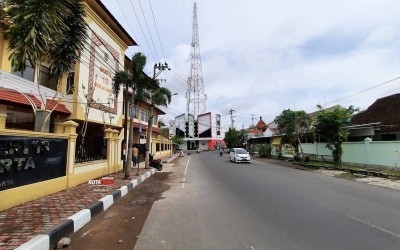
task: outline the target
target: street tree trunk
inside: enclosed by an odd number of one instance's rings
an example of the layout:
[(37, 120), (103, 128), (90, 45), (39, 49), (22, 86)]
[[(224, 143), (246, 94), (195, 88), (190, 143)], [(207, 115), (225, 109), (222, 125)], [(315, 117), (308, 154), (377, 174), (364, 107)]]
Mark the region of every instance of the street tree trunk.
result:
[(123, 168), (125, 174), (127, 163), (127, 153), (128, 149), (127, 144), (127, 131), (128, 113), (129, 102), (128, 99), (128, 86), (129, 85), (125, 84), (125, 91), (124, 98), (125, 102), (124, 103), (124, 111), (125, 109), (124, 116), (124, 147), (123, 164)]
[(145, 164), (145, 168), (149, 168), (149, 159), (150, 147), (152, 139), (152, 133), (153, 119), (153, 115), (154, 109), (152, 104), (150, 107), (150, 108), (148, 124), (147, 132), (146, 145), (146, 151)]
[(130, 105), (131, 106), (130, 111), (130, 121), (129, 132), (128, 147), (126, 164), (125, 169), (125, 175), (124, 179), (129, 179), (130, 177), (130, 173), (132, 162), (132, 156), (133, 140), (133, 136), (134, 116), (134, 106), (133, 108), (134, 102), (135, 92), (135, 88), (133, 88), (132, 99)]

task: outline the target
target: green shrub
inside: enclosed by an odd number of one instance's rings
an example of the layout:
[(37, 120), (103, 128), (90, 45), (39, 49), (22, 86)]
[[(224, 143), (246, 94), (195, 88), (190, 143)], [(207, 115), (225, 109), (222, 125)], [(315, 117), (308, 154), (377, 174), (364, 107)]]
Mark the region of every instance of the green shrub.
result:
[(249, 151), (250, 155), (254, 156), (257, 151), (258, 153), (258, 145), (253, 145), (255, 144), (251, 145), (248, 151)]
[(307, 154), (307, 156), (305, 156), (304, 161), (306, 162), (310, 162), (310, 158)]
[(271, 158), (271, 145), (269, 144), (262, 144), (264, 145), (259, 145), (258, 149), (260, 157), (263, 158)]

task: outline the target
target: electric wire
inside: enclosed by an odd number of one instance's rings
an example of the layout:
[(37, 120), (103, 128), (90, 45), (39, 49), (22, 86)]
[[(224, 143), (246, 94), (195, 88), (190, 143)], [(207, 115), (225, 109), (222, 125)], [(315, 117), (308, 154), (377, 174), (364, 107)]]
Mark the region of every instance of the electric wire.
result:
[(159, 33), (158, 28), (155, 17), (152, 6), (151, 1), (152, 0), (149, 0), (149, 3), (152, 15), (156, 30), (160, 46), (164, 59), (166, 59), (166, 58), (163, 47), (161, 41)]
[(146, 25), (147, 29), (148, 30), (151, 42), (155, 51), (155, 53), (159, 61), (160, 61), (160, 59), (158, 55), (157, 50), (154, 44), (154, 43), (151, 33), (150, 29), (148, 25), (146, 17), (143, 10), (142, 5), (140, 1), (141, 0), (138, 0), (141, 11)]
[(135, 9), (132, 3), (132, 1), (129, 1), (131, 6), (133, 10), (137, 21), (141, 30), (147, 45), (149, 49), (151, 55), (154, 61), (156, 61), (156, 60), (148, 42), (147, 38), (145, 34), (142, 26), (139, 19)]

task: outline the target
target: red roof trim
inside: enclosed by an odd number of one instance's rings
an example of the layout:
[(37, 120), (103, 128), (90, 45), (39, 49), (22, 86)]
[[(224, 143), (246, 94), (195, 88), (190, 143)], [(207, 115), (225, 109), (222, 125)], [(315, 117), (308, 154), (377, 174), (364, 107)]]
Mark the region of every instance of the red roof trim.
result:
[[(0, 102), (5, 102), (11, 104), (20, 104), (31, 107), (31, 105), (27, 98), (20, 93), (13, 91), (8, 90), (0, 89)], [(53, 112), (57, 112), (65, 114), (70, 115), (71, 113), (66, 107), (65, 105), (60, 103)], [(59, 102), (52, 100), (47, 99), (46, 108), (52, 110), (54, 107)], [(38, 108), (41, 108), (41, 103), (39, 99), (38, 99), (34, 96), (30, 94), (25, 94), (29, 96)]]
[[(152, 132), (159, 133), (162, 131), (158, 128), (153, 127), (152, 130)], [(142, 129), (143, 131), (147, 131), (147, 127), (149, 126), (142, 124)], [(134, 121), (134, 126), (132, 127), (137, 128), (139, 128), (139, 124), (141, 123), (135, 122)]]
[[(55, 108), (54, 112), (58, 112), (70, 115), (71, 113), (66, 107), (64, 104), (60, 103), (59, 103), (57, 107)], [(46, 108), (51, 110), (57, 105), (58, 101), (52, 100), (47, 100), (46, 104)]]

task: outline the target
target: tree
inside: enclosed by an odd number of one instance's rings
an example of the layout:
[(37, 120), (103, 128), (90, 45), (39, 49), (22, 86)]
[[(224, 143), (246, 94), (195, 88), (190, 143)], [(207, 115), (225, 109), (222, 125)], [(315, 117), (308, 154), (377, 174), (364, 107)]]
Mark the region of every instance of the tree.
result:
[(240, 147), (244, 146), (243, 145), (242, 142), (243, 144), (242, 138), (243, 140), (243, 132), (239, 131), (238, 131), (234, 128), (229, 128), (228, 132), (225, 133), (225, 137), (224, 140), (229, 148)]
[[(80, 56), (80, 52), (84, 47), (87, 36), (87, 28), (84, 18), (86, 14), (81, 4), (75, 0), (54, 1), (44, 0), (29, 1), (19, 0), (5, 0), (2, 4), (4, 9), (0, 15), (10, 23), (4, 32), (4, 36), (9, 42), (8, 48), (11, 53), (9, 59), (13, 68), (17, 71), (24, 72), (27, 66), (28, 61), (34, 69), (34, 83), (37, 84), (40, 97), (46, 111), (46, 102), (41, 93), (38, 81), (39, 73), (39, 68), (42, 62), (46, 62), (50, 64), (50, 75), (58, 81), (57, 91), (59, 91), (59, 81), (61, 77), (73, 69)], [(42, 124), (46, 123), (50, 116), (53, 110), (46, 115), (42, 115)], [(42, 131), (43, 132), (44, 125), (42, 125)]]
[(284, 137), (288, 139), (295, 148), (296, 155), (298, 156), (298, 149), (300, 145), (300, 147), (302, 158), (304, 158), (303, 152), (301, 147), (300, 134), (309, 131), (311, 120), (310, 116), (306, 112), (302, 110), (298, 111), (294, 111), (287, 109), (288, 110), (283, 110), (281, 114), (274, 119), (275, 124), (276, 122), (279, 133)]
[[(118, 97), (121, 87), (121, 86), (125, 89), (124, 98), (124, 130), (124, 139), (123, 139), (125, 150), (126, 151), (127, 140), (127, 136), (128, 132), (127, 132), (128, 110), (129, 105), (128, 94), (128, 89), (129, 87), (133, 88), (133, 80), (130, 74), (121, 70), (114, 75), (112, 85), (112, 89), (115, 96)], [(127, 158), (125, 153), (124, 158), (123, 164), (123, 168), (125, 175), (126, 176), (130, 176), (130, 170), (126, 170), (127, 162)]]
[(173, 143), (178, 145), (182, 145), (184, 142), (183, 138), (182, 138), (178, 136), (174, 136), (172, 139), (172, 141)]
[(336, 165), (341, 165), (342, 147), (342, 142), (346, 141), (348, 137), (349, 132), (345, 126), (350, 123), (350, 119), (353, 113), (359, 110), (350, 105), (347, 109), (340, 106), (337, 106), (332, 109), (322, 110), (322, 108), (319, 104), (318, 107), (320, 110), (317, 114), (317, 118), (314, 126), (316, 131), (328, 141), (326, 147), (332, 150), (332, 154), (334, 161)]
[[(124, 86), (127, 90), (128, 86), (132, 88), (132, 96), (129, 104), (130, 106), (130, 118), (129, 128), (128, 147), (126, 159), (124, 172), (125, 172), (124, 176), (125, 180), (130, 178), (130, 167), (132, 164), (133, 133), (134, 105), (139, 102), (143, 100), (146, 94), (146, 90), (153, 89), (155, 85), (155, 81), (146, 75), (143, 71), (147, 60), (145, 55), (140, 52), (137, 52), (132, 56), (130, 68), (130, 72), (126, 72), (122, 71), (116, 73), (113, 78), (113, 91), (116, 96), (118, 96), (121, 86)], [(125, 104), (129, 102), (126, 90), (125, 100)], [(127, 121), (127, 118), (124, 119)]]
[(167, 106), (171, 101), (172, 94), (171, 94), (170, 90), (164, 87), (160, 87), (158, 86), (150, 93), (149, 94), (150, 108), (149, 112), (149, 116), (147, 132), (146, 141), (146, 151), (145, 164), (145, 168), (149, 168), (149, 159), (150, 145), (152, 138), (152, 131), (154, 112), (154, 108), (156, 105), (159, 106)]
[(169, 136), (169, 128), (161, 128), (161, 135), (166, 138), (169, 138), (170, 134)]
[[(74, 67), (75, 62), (79, 60), (80, 52), (84, 47), (87, 36), (87, 28), (84, 18), (86, 14), (81, 4), (75, 0), (54, 1), (44, 0), (29, 1), (21, 0), (4, 0), (6, 15), (11, 24), (6, 30), (4, 35), (9, 42), (10, 57), (11, 65), (18, 71), (25, 71), (27, 59), (35, 69), (44, 61), (50, 62), (50, 71), (52, 75), (58, 79)], [(36, 83), (38, 75), (36, 71)]]

